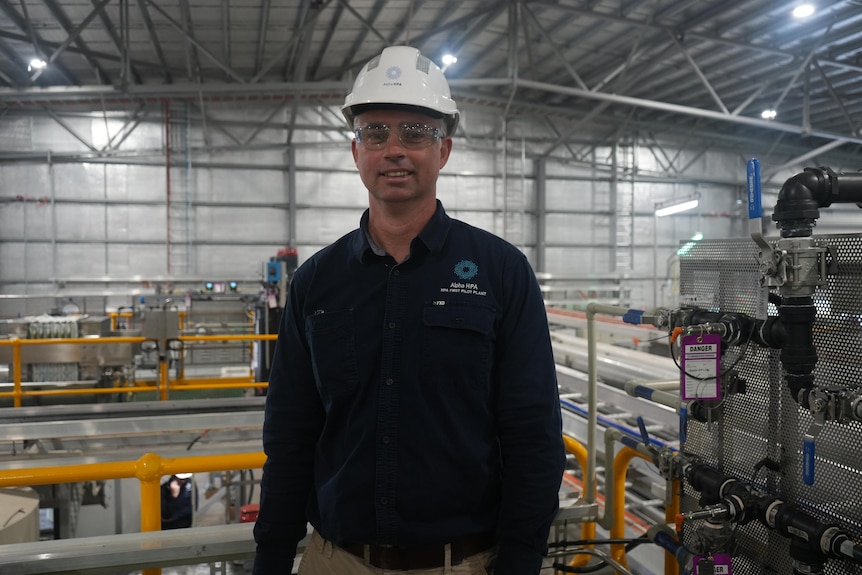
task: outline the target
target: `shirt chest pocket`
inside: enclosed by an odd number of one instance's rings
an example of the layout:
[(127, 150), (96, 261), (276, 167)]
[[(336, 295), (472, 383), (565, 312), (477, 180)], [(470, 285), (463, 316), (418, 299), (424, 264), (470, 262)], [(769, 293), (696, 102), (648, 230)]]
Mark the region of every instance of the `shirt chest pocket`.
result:
[(358, 387), (359, 382), (354, 317), (353, 310), (340, 311), (314, 314), (306, 318), (306, 334), (310, 348), (315, 379), (322, 396), (327, 397), (336, 397), (354, 392)]
[(423, 380), (435, 385), (451, 384), (458, 385), (468, 385), (482, 389), (489, 388), (494, 344), (494, 331), (495, 311), (489, 307), (462, 305), (447, 305), (445, 306), (426, 306), (423, 311), (423, 374)]

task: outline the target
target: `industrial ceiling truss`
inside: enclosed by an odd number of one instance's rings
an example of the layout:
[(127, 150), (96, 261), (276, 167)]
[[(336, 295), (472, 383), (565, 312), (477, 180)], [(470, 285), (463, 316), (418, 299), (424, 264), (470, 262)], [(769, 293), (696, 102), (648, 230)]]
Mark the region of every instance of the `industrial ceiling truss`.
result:
[[(444, 66), (460, 106), (498, 109), (503, 118), (527, 118), (534, 133), (523, 133), (542, 142), (532, 153), (583, 161), (598, 142), (640, 141), (669, 173), (684, 173), (687, 167), (658, 143), (669, 136), (704, 151), (711, 145), (757, 140), (824, 153), (840, 147), (854, 153), (862, 140), (862, 0), (820, 0), (813, 15), (798, 20), (790, 12), (799, 3), (768, 0), (408, 0), (0, 0), (0, 112), (48, 114), (73, 135), (61, 116), (71, 111), (124, 111), (124, 127), (102, 148), (75, 134), (93, 152), (113, 151), (164, 100), (185, 100), (194, 119), (238, 146), (253, 145), (268, 123), (286, 116), (295, 123), (299, 106), (333, 106), (340, 103), (359, 67), (389, 44), (412, 44), (441, 65), (444, 53), (455, 54), (458, 62)], [(225, 101), (265, 103), (260, 120), (249, 130), (233, 130), (207, 110)], [(341, 130), (339, 116), (327, 113), (323, 120), (333, 130)], [(461, 136), (479, 138), (490, 134), (472, 134), (466, 121)]]

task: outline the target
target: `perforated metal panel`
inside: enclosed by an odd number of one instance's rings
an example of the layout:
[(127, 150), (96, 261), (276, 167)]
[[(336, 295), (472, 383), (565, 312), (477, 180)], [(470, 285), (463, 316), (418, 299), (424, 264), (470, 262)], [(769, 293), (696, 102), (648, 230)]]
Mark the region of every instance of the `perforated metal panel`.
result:
[[(781, 380), (779, 351), (752, 346), (729, 348), (722, 360), (722, 370), (728, 369), (739, 358), (735, 368), (746, 383), (745, 392), (725, 397), (720, 406), (722, 414), (712, 423), (689, 421), (686, 451), (702, 457), (728, 475), (753, 483), (759, 488), (793, 503), (822, 521), (841, 524), (859, 543), (862, 525), (862, 424), (827, 422), (816, 442), (815, 484), (808, 486), (802, 482), (802, 439), (812, 422), (812, 415), (794, 402)], [(814, 339), (819, 359), (815, 372), (815, 386), (862, 386), (862, 236), (858, 235), (818, 236), (818, 244), (831, 246), (838, 269), (813, 296), (817, 310)], [(767, 291), (760, 287), (756, 245), (750, 240), (701, 242), (680, 260), (680, 301), (714, 311), (742, 312), (753, 315), (765, 310)], [(764, 573), (793, 573), (788, 540), (754, 520), (737, 529), (733, 573), (742, 575)], [(862, 567), (843, 560), (829, 560), (826, 574), (862, 574)], [(778, 473), (762, 468), (754, 478), (755, 465), (766, 456), (781, 464)], [(696, 508), (699, 494), (687, 486), (685, 508)], [(768, 315), (777, 315), (776, 307), (768, 305)], [(685, 541), (693, 541), (690, 531)]]

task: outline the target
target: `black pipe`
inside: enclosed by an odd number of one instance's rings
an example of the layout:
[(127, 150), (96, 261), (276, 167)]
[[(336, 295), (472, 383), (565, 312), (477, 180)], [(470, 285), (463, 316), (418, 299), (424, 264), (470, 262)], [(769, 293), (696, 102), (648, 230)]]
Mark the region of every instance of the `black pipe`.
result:
[(814, 377), (813, 372), (817, 362), (817, 353), (813, 341), (813, 329), (816, 316), (816, 310), (812, 297), (785, 298), (778, 311), (785, 336), (784, 344), (781, 348), (780, 359), (784, 373), (784, 377), (792, 398), (804, 407), (809, 408), (809, 395), (814, 386)]
[(819, 215), (819, 207), (828, 207), (833, 203), (862, 203), (862, 173), (838, 174), (827, 167), (808, 168), (786, 180), (779, 192), (778, 198), (772, 218), (777, 224), (783, 237), (810, 237)]
[(714, 312), (697, 308), (684, 308), (671, 319), (672, 323), (670, 329), (710, 323), (721, 323), (725, 329), (725, 333), (722, 337), (722, 341), (728, 345), (743, 345), (750, 340), (763, 347), (778, 349), (783, 347), (786, 336), (785, 331), (779, 317), (771, 316), (764, 320), (757, 319), (740, 312)]
[(690, 486), (701, 493), (701, 506), (720, 503), (726, 507), (731, 522), (742, 524), (755, 519), (790, 540), (790, 555), (795, 561), (812, 569), (811, 574), (822, 570), (827, 559), (832, 558), (847, 559), (862, 565), (862, 549), (857, 545), (846, 545), (851, 540), (848, 532), (835, 523), (823, 523), (817, 518), (791, 504), (765, 493), (760, 492), (751, 485), (724, 474), (707, 464), (697, 462), (686, 469), (685, 476)]

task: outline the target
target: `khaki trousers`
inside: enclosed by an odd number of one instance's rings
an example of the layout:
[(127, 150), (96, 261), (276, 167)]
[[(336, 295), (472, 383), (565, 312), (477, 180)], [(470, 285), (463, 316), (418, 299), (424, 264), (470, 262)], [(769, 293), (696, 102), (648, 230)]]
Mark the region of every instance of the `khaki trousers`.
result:
[(346, 551), (323, 539), (315, 530), (308, 545), (303, 553), (298, 570), (298, 575), (487, 575), (492, 572), (490, 567), (495, 556), (493, 549), (467, 557), (459, 564), (454, 566), (448, 565), (434, 569), (410, 570), (386, 570), (365, 564), (364, 560)]

